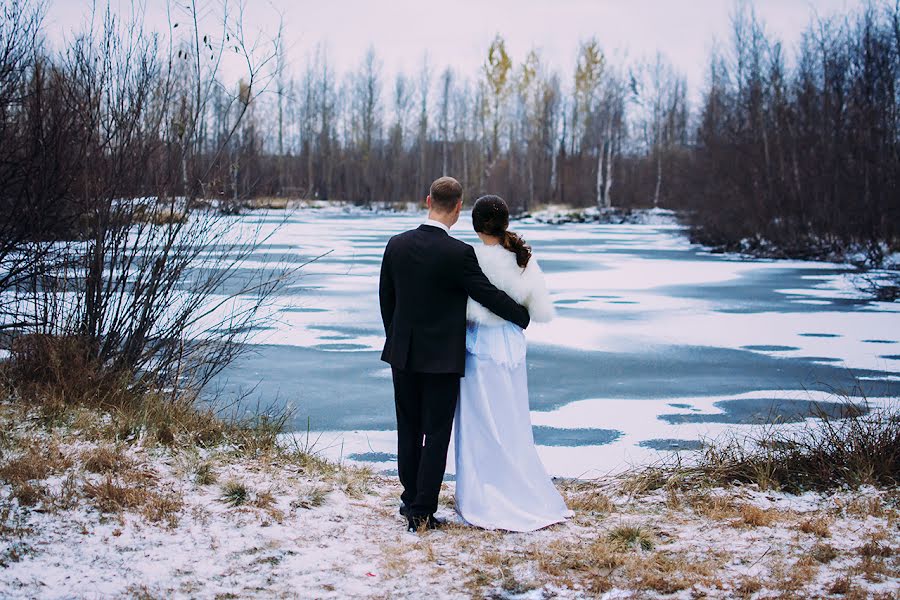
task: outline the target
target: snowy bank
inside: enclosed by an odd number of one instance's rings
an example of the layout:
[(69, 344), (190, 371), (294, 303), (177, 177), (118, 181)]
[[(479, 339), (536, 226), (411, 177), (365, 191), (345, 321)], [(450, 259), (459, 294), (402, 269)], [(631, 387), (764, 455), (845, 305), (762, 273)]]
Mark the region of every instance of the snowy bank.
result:
[(536, 223), (556, 225), (574, 223), (622, 224), (637, 225), (678, 225), (677, 214), (671, 210), (658, 208), (648, 209), (637, 209), (613, 207), (601, 209), (597, 207), (579, 209), (558, 205), (552, 205), (539, 210), (519, 216), (516, 220), (527, 223)]
[(680, 490), (675, 487), (637, 490), (627, 478), (556, 482), (577, 516), (563, 524), (526, 535), (472, 529), (454, 519), (451, 483), (446, 484), (441, 500), (442, 514), (455, 522), (441, 531), (418, 534), (406, 533), (398, 513), (398, 481), (350, 467), (323, 463), (300, 451), (244, 457), (231, 449), (177, 449), (154, 446), (94, 443), (69, 430), (40, 428), (8, 405), (0, 405), (5, 421), (0, 493), (0, 596), (32, 598), (122, 597), (479, 598), (608, 598), (773, 597), (892, 597), (900, 585), (899, 493), (871, 488), (827, 494), (790, 495), (741, 486)]

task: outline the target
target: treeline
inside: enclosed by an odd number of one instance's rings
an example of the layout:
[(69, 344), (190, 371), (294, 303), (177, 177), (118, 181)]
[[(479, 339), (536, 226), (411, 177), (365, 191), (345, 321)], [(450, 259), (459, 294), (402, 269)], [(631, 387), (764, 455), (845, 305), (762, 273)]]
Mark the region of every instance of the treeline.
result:
[[(626, 104), (637, 88), (624, 72), (608, 63), (595, 39), (580, 44), (572, 89), (533, 51), (517, 63), (508, 53), (503, 37), (497, 36), (487, 49), (483, 68), (474, 76), (465, 76), (450, 68), (436, 69), (425, 56), (417, 73), (400, 73), (388, 82), (375, 49), (369, 49), (358, 68), (342, 74), (335, 71), (321, 45), (296, 76), (279, 53), (267, 93), (252, 108), (237, 140), (244, 150), (227, 173), (223, 164), (217, 179), (219, 195), (238, 198), (244, 195), (302, 196), (367, 203), (420, 203), (429, 183), (439, 174), (452, 174), (460, 180), (470, 198), (489, 189), (506, 196), (520, 212), (548, 202), (610, 206), (614, 166), (626, 144)], [(680, 133), (684, 138), (684, 84), (677, 88), (674, 110), (680, 111)], [(652, 98), (660, 112), (670, 109), (658, 99)], [(646, 93), (671, 93), (654, 88)]]
[(462, 74), (448, 68), (437, 70), (424, 59), (419, 71), (386, 81), (374, 48), (352, 71), (337, 74), (321, 47), (297, 73), (279, 51), (269, 89), (253, 107), (237, 138), (243, 151), (217, 173), (218, 195), (294, 195), (359, 202), (418, 202), (435, 174), (450, 173), (462, 180), (469, 199), (488, 191), (502, 195), (521, 213), (552, 202), (576, 206), (665, 207), (682, 209), (698, 241), (724, 249), (783, 256), (835, 256), (863, 252), (874, 265), (900, 244), (900, 95), (900, 7), (872, 2), (853, 14), (811, 22), (796, 49), (784, 49), (744, 3), (736, 5), (730, 40), (711, 55), (707, 84), (691, 107), (685, 79), (661, 55), (642, 63), (613, 64), (595, 38), (581, 42), (569, 82), (534, 50), (523, 57), (511, 57), (501, 36), (492, 40), (478, 73)]
[(852, 17), (815, 22), (804, 34), (793, 66), (788, 66), (782, 44), (772, 39), (752, 14), (740, 13), (734, 22), (732, 51), (716, 53), (711, 59), (709, 88), (704, 93), (697, 120), (695, 138), (687, 147), (668, 149), (671, 176), (665, 203), (693, 211), (691, 220), (697, 241), (728, 249), (783, 256), (844, 256), (847, 252), (864, 253), (871, 264), (880, 264), (888, 251), (900, 249), (900, 5), (878, 7), (874, 2)]
[[(22, 100), (3, 116), (4, 152), (17, 147), (18, 182), (0, 181), (7, 202), (31, 201), (34, 217), (62, 226), (84, 216), (82, 203), (112, 193), (96, 183), (99, 170), (131, 169), (116, 184), (117, 195), (218, 201), (225, 211), (238, 210), (245, 200), (258, 197), (307, 198), (383, 204), (419, 203), (433, 177), (446, 173), (461, 179), (469, 199), (486, 192), (502, 194), (519, 213), (554, 202), (573, 206), (682, 208), (698, 241), (724, 248), (784, 255), (820, 255), (864, 248), (873, 262), (898, 244), (898, 90), (900, 67), (900, 8), (872, 3), (850, 16), (811, 23), (795, 53), (767, 34), (748, 6), (737, 4), (730, 41), (711, 55), (707, 86), (698, 94), (689, 94), (685, 79), (661, 54), (648, 61), (616, 64), (594, 38), (580, 42), (570, 78), (531, 51), (522, 57), (511, 56), (499, 34), (486, 49), (482, 67), (472, 74), (435, 66), (425, 56), (417, 70), (388, 78), (373, 47), (355, 68), (337, 71), (322, 45), (300, 65), (288, 63), (282, 33), (274, 34), (270, 52), (258, 54), (235, 26), (205, 33), (190, 11), (177, 13), (150, 61), (142, 49), (153, 36), (134, 27), (105, 47), (98, 59), (121, 70), (124, 86), (88, 75), (81, 58), (87, 39), (100, 40), (97, 31), (78, 38), (61, 52), (50, 52), (40, 43), (3, 82), (4, 92)], [(238, 83), (224, 82), (219, 65), (231, 55), (248, 60)], [(112, 135), (109, 129), (137, 107), (148, 116)]]

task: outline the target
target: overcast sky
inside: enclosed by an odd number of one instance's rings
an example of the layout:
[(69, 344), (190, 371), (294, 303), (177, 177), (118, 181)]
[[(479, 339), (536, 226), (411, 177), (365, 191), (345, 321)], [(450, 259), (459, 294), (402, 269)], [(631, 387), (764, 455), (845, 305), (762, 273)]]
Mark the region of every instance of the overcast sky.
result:
[[(503, 35), (514, 62), (522, 58), (532, 46), (541, 50), (544, 60), (562, 70), (568, 84), (579, 41), (595, 35), (611, 60), (651, 58), (659, 49), (687, 78), (693, 96), (704, 83), (709, 54), (715, 40), (728, 41), (729, 20), (736, 4), (731, 0), (467, 0), (445, 1), (423, 0), (247, 0), (247, 26), (274, 36), (279, 18), (283, 17), (290, 62), (298, 73), (310, 51), (321, 41), (327, 45), (329, 56), (340, 72), (358, 66), (368, 46), (374, 46), (390, 79), (399, 69), (411, 74), (418, 69), (426, 50), (436, 72), (449, 64), (466, 76), (474, 76), (485, 59), (487, 48), (496, 33)], [(771, 32), (783, 40), (789, 50), (795, 47), (801, 31), (813, 16), (825, 17), (857, 8), (863, 0), (757, 0), (750, 2)], [(92, 0), (50, 0), (47, 25), (51, 40), (60, 41), (82, 26), (90, 12)], [(142, 0), (147, 8), (149, 29), (166, 27), (166, 0)], [(114, 10), (130, 11), (131, 0), (111, 0)], [(199, 0), (212, 13), (222, 0)], [(185, 12), (173, 11), (174, 20), (185, 21)]]

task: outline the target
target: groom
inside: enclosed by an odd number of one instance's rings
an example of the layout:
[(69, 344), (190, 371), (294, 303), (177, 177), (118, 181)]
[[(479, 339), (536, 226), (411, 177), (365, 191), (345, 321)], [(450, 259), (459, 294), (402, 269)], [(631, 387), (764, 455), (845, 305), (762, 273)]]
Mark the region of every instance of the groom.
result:
[(528, 311), (490, 283), (480, 268), (473, 247), (448, 235), (450, 228), (458, 221), (462, 206), (462, 186), (452, 177), (441, 177), (432, 183), (427, 201), (429, 212), (427, 221), (419, 227), (393, 237), (385, 249), (381, 271), (379, 295), (386, 340), (382, 357), (392, 368), (398, 432), (398, 472), (403, 488), (401, 514), (407, 517), (409, 530), (415, 530), (422, 526), (432, 529), (440, 524), (434, 517), (446, 465), (448, 447), (460, 385), (465, 369), (466, 309), (469, 296), (499, 316), (525, 328), (530, 322)]

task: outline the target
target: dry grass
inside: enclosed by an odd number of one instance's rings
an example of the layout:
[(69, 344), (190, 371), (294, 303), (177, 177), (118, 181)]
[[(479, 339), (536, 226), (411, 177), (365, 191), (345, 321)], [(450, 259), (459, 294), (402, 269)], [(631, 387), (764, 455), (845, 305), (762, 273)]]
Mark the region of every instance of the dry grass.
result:
[(13, 484), (44, 480), (52, 474), (57, 474), (71, 467), (72, 463), (71, 459), (60, 451), (58, 444), (54, 441), (40, 440), (28, 440), (23, 452), (0, 467), (0, 480)]
[(738, 507), (739, 520), (735, 524), (752, 527), (770, 527), (780, 519), (780, 513), (773, 509), (763, 509), (754, 505), (748, 504), (743, 504)]
[(82, 452), (81, 457), (83, 468), (87, 471), (93, 473), (105, 474), (112, 473), (120, 473), (134, 466), (134, 462), (124, 454), (123, 450), (119, 447), (113, 447), (103, 446), (90, 449)]
[(21, 506), (30, 507), (34, 506), (44, 501), (47, 497), (47, 490), (42, 486), (34, 484), (28, 481), (20, 481), (12, 484), (11, 497), (16, 499)]
[(197, 484), (203, 486), (213, 485), (217, 482), (218, 478), (213, 465), (211, 462), (206, 461), (199, 464), (196, 469), (194, 475), (194, 479)]
[(750, 598), (756, 593), (763, 589), (764, 583), (757, 577), (744, 577), (738, 581), (734, 588), (735, 592), (742, 598)]
[(629, 550), (635, 550), (650, 551), (656, 546), (655, 534), (647, 527), (640, 525), (619, 525), (610, 530), (607, 536), (608, 540), (615, 546), (622, 551)]
[(838, 554), (837, 550), (829, 544), (819, 542), (812, 547), (810, 551), (810, 557), (819, 563), (826, 564), (837, 558)]
[(342, 468), (338, 473), (336, 479), (337, 486), (348, 496), (355, 499), (360, 499), (371, 492), (372, 472), (369, 468)]
[(183, 506), (181, 498), (173, 492), (165, 492), (152, 489), (139, 485), (130, 485), (119, 480), (108, 474), (98, 482), (85, 482), (83, 489), (85, 496), (92, 501), (100, 511), (110, 513), (119, 513), (125, 511), (137, 512), (151, 522), (168, 521), (173, 527), (176, 522), (177, 516)]
[(300, 489), (297, 499), (292, 502), (291, 506), (295, 508), (310, 509), (324, 505), (327, 499), (329, 493), (329, 489), (321, 485), (311, 484)]
[(874, 539), (858, 547), (857, 551), (860, 556), (867, 558), (888, 558), (894, 555), (893, 549), (886, 543)]
[(70, 472), (60, 485), (58, 490), (46, 492), (45, 501), (45, 505), (48, 509), (56, 511), (65, 511), (74, 509), (79, 505), (81, 498), (80, 480), (75, 473)]
[(570, 510), (582, 513), (597, 514), (608, 514), (614, 512), (615, 506), (607, 495), (600, 491), (595, 490), (577, 493), (570, 493), (566, 495), (566, 503)]
[(782, 588), (793, 591), (797, 591), (802, 590), (812, 583), (817, 575), (821, 566), (820, 562), (816, 560), (811, 556), (802, 556), (794, 562), (789, 574), (781, 583)]
[(275, 504), (276, 499), (273, 493), (268, 490), (261, 491), (256, 494), (251, 503), (255, 507), (265, 510), (270, 510)]
[(625, 483), (627, 493), (640, 494), (657, 489), (674, 487), (688, 489), (698, 485), (729, 486), (735, 482), (758, 485), (762, 489), (771, 489), (797, 493), (809, 490), (826, 491), (869, 484), (888, 489), (898, 485), (897, 474), (900, 470), (900, 403), (879, 407), (854, 403), (847, 398), (839, 396), (835, 399), (843, 404), (836, 417), (822, 410), (816, 410), (816, 419), (809, 419), (799, 428), (766, 427), (752, 437), (743, 437), (733, 434), (706, 443), (697, 463), (689, 466), (684, 464), (676, 456), (671, 463), (652, 465), (631, 474)]
[(727, 520), (736, 518), (738, 515), (738, 510), (733, 499), (722, 495), (699, 492), (685, 495), (685, 500), (688, 506), (699, 516), (715, 520)]
[(536, 565), (538, 569), (550, 578), (554, 583), (561, 584), (585, 577), (607, 576), (625, 560), (619, 549), (605, 540), (595, 539), (593, 540), (580, 540), (576, 543), (560, 540), (533, 546), (525, 552), (525, 557)]
[(873, 496), (866, 496), (864, 497), (854, 498), (843, 506), (844, 511), (850, 515), (864, 518), (869, 517), (881, 517), (885, 515), (885, 508), (881, 498)]
[(239, 452), (249, 456), (277, 451), (276, 439), (291, 415), (286, 412), (277, 414), (225, 419), (210, 408), (198, 408), (195, 396), (187, 392), (176, 397), (157, 391), (146, 385), (134, 373), (113, 370), (91, 358), (91, 354), (79, 338), (42, 335), (28, 335), (15, 338), (11, 347), (12, 358), (2, 364), (2, 379), (7, 382), (9, 394), (25, 406), (37, 408), (42, 424), (49, 428), (62, 427), (80, 432), (82, 439), (113, 443), (151, 440), (161, 445), (186, 447), (196, 445), (204, 448), (229, 443)]
[(818, 536), (818, 537), (825, 538), (830, 537), (831, 534), (830, 529), (831, 519), (825, 516), (820, 515), (804, 519), (797, 527), (801, 532)]
[(251, 497), (252, 492), (248, 486), (240, 481), (233, 480), (227, 482), (222, 486), (220, 500), (232, 507), (236, 507), (241, 506), (249, 502)]
[(658, 553), (648, 559), (629, 562), (626, 567), (626, 577), (635, 582), (635, 587), (640, 590), (651, 590), (664, 594), (673, 594), (691, 586), (693, 582), (689, 574), (682, 572), (682, 561), (678, 561), (666, 554)]

